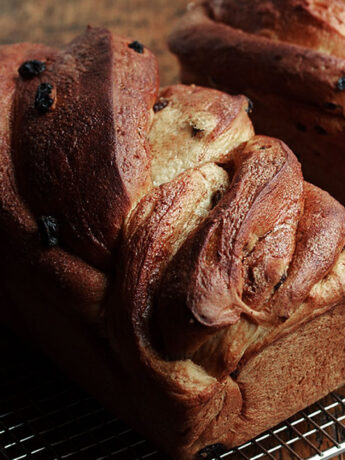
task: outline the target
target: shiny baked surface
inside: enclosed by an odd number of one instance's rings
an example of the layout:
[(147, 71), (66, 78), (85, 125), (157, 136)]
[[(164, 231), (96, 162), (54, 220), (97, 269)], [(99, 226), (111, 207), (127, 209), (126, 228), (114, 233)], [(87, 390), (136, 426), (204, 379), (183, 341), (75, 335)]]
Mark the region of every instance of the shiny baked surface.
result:
[[(86, 324), (94, 341), (112, 349), (109, 359), (128, 388), (123, 404), (132, 404), (133, 394), (138, 391), (137, 408), (139, 415), (152, 408), (152, 431), (163, 448), (187, 457), (209, 442), (220, 439), (229, 446), (251, 432), (242, 422), (263, 397), (242, 387), (255, 388), (262, 375), (254, 363), (259, 360), (263, 369), (276, 362), (277, 344), (287, 341), (281, 352), (285, 360), (297, 353), (296, 374), (302, 373), (301, 356), (309, 356), (315, 345), (315, 326), (326, 329), (322, 340), (327, 343), (334, 327), (342, 330), (344, 291), (345, 210), (334, 198), (303, 180), (300, 164), (290, 149), (280, 140), (255, 134), (248, 113), (252, 107), (246, 96), (231, 96), (218, 91), (194, 86), (176, 85), (159, 90), (157, 63), (151, 52), (140, 43), (111, 35), (106, 29), (89, 28), (62, 51), (28, 44), (1, 47), (1, 66), (0, 157), (1, 175), (0, 206), (1, 255), (4, 286), (11, 301), (34, 309), (35, 302), (59, 322), (59, 311), (68, 316), (62, 324)], [(27, 78), (17, 71), (24, 61), (34, 59), (46, 64), (39, 74)], [(176, 423), (174, 434), (165, 414), (170, 412)], [(264, 417), (253, 424), (260, 431), (268, 422)], [(275, 379), (267, 381), (267, 389), (278, 385)], [(298, 334), (305, 339), (295, 351)], [(311, 397), (324, 390), (316, 385)], [(93, 361), (97, 361), (96, 344), (93, 350)], [(23, 285), (20, 293), (16, 288), (19, 281)]]

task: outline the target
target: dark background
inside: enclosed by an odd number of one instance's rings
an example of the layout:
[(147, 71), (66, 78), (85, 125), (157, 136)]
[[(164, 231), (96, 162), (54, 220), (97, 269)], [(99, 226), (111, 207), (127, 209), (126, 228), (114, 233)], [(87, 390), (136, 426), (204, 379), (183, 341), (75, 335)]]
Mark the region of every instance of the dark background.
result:
[(61, 46), (73, 39), (76, 35), (83, 31), (86, 25), (103, 26), (120, 35), (131, 37), (140, 41), (152, 50), (158, 58), (161, 72), (161, 86), (176, 83), (178, 79), (178, 68), (176, 60), (169, 52), (166, 45), (166, 39), (173, 26), (174, 22), (182, 15), (188, 4), (188, 0), (0, 0), (0, 44), (6, 44), (25, 41), (40, 43), (56, 46)]

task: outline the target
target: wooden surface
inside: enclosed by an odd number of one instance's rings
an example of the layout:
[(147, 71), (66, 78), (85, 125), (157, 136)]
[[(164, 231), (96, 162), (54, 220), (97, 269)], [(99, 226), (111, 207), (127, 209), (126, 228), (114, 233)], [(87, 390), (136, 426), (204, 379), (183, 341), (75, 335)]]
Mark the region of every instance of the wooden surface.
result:
[(26, 41), (44, 43), (50, 45), (60, 46), (70, 41), (74, 36), (83, 31), (86, 25), (104, 26), (119, 34), (131, 37), (140, 41), (156, 53), (159, 61), (161, 74), (161, 85), (176, 83), (178, 79), (178, 66), (175, 57), (170, 54), (166, 45), (166, 39), (174, 23), (183, 13), (189, 0), (0, 0), (0, 43), (5, 44)]

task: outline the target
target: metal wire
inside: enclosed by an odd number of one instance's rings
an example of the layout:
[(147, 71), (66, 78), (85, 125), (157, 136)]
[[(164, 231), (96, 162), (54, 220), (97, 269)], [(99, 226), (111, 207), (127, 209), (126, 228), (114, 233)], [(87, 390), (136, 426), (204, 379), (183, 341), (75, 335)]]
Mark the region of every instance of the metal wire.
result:
[[(45, 359), (36, 353), (25, 349), (17, 340), (1, 329), (0, 334), (0, 349), (5, 352), (0, 369), (0, 459), (9, 460), (77, 460), (81, 459), (92, 460), (112, 459), (117, 460), (167, 460), (166, 456), (159, 452), (147, 441), (109, 413), (93, 399), (77, 388)], [(281, 424), (240, 447), (225, 452), (213, 458), (230, 460), (239, 459), (256, 460), (260, 459), (283, 460), (287, 459), (300, 460), (329, 460), (342, 455), (345, 451), (345, 387), (344, 387)], [(211, 454), (206, 460), (213, 459)]]

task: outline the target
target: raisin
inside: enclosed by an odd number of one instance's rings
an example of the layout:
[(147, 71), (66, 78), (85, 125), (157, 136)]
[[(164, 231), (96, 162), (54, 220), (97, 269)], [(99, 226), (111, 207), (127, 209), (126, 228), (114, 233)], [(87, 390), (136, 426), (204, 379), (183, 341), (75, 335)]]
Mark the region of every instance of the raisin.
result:
[(140, 42), (136, 41), (132, 41), (128, 46), (135, 51), (140, 54), (143, 54), (144, 50), (144, 47)]
[(239, 368), (237, 368), (232, 372), (230, 373), (230, 377), (234, 380), (236, 380), (239, 374)]
[(32, 60), (30, 61), (26, 61), (18, 68), (18, 72), (20, 76), (24, 79), (30, 79), (34, 77), (39, 75), (45, 71), (46, 67), (45, 63), (38, 60)]
[(41, 83), (38, 87), (35, 98), (35, 107), (39, 113), (45, 113), (49, 111), (54, 102), (54, 100), (51, 96), (52, 91), (53, 87), (50, 83)]
[(286, 280), (287, 279), (287, 275), (285, 274), (283, 274), (280, 280), (274, 287), (274, 291), (277, 291), (282, 285)]
[(38, 219), (38, 223), (39, 235), (41, 240), (45, 247), (51, 248), (58, 245), (59, 235), (59, 228), (57, 220), (51, 216), (42, 216)]
[(205, 130), (196, 127), (196, 126), (193, 125), (191, 126), (192, 130), (192, 137), (196, 137), (199, 133), (203, 132)]
[(279, 316), (279, 320), (283, 323), (287, 321), (289, 317), (284, 315), (283, 316)]
[(218, 443), (207, 446), (199, 451), (196, 456), (197, 460), (210, 460), (223, 454), (227, 451), (224, 445), (219, 443)]
[(164, 109), (168, 104), (168, 100), (164, 99), (160, 99), (154, 104), (153, 109), (155, 113), (156, 113)]
[(345, 89), (345, 76), (344, 76), (340, 78), (339, 79), (336, 84), (336, 88), (340, 91), (344, 91)]
[(253, 101), (249, 98), (247, 98), (248, 102), (248, 105), (246, 109), (245, 108), (246, 113), (251, 113), (253, 109), (254, 105)]

